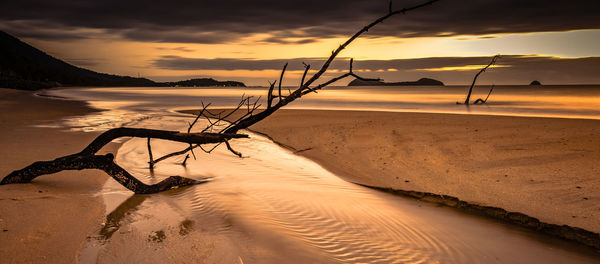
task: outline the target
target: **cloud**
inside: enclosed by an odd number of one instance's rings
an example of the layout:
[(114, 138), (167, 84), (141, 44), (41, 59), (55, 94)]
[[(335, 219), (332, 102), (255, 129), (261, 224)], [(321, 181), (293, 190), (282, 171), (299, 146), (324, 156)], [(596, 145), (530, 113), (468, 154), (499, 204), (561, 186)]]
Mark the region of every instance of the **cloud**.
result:
[(102, 30), (98, 30), (66, 26), (56, 23), (37, 20), (16, 20), (12, 21), (5, 21), (0, 24), (0, 30), (6, 31), (12, 35), (15, 35), (21, 38), (29, 38), (60, 41), (67, 40), (81, 40), (104, 35)]
[[(530, 55), (503, 55), (498, 62), (498, 66), (491, 69), (482, 76), (483, 83), (509, 84), (526, 83), (534, 79), (538, 79), (544, 83), (551, 84), (563, 84), (600, 83), (600, 77), (597, 73), (597, 69), (600, 69), (600, 57), (570, 58)], [(436, 57), (432, 58), (383, 60), (359, 60), (354, 62), (354, 70), (368, 77), (380, 77), (390, 81), (396, 81), (415, 80), (422, 77), (437, 78), (450, 84), (464, 84), (472, 80), (473, 74), (490, 61), (491, 57)], [(296, 58), (287, 60), (279, 59), (266, 60), (221, 58), (211, 59), (190, 58), (175, 56), (164, 56), (156, 59), (152, 62), (152, 66), (160, 69), (194, 71), (225, 71), (248, 70), (256, 71), (273, 70), (280, 70), (285, 63), (289, 63), (288, 71), (300, 71), (304, 70), (302, 62), (311, 64), (311, 69), (318, 69), (323, 63), (326, 58)], [(348, 58), (339, 58), (331, 64), (329, 70), (341, 71), (348, 69)]]
[(155, 49), (160, 50), (169, 50), (183, 52), (193, 52), (196, 50), (192, 49), (182, 46), (179, 47), (170, 48), (164, 47), (158, 47)]
[(92, 67), (97, 65), (100, 63), (99, 60), (95, 59), (80, 59), (72, 58), (68, 58), (64, 60), (67, 62), (76, 65), (79, 67)]
[[(282, 59), (269, 59), (265, 60), (255, 59), (244, 59), (222, 58), (211, 59), (195, 58), (191, 58), (176, 56), (162, 56), (152, 61), (152, 66), (163, 69), (176, 70), (280, 70), (285, 63), (289, 63), (288, 70), (303, 70), (303, 63), (311, 64), (311, 69), (317, 69), (323, 64), (326, 58), (304, 58)], [(491, 57), (433, 57), (431, 58), (405, 59), (381, 60), (356, 60), (353, 65), (355, 69), (363, 69), (376, 70), (385, 69), (408, 70), (427, 69), (451, 67), (461, 67), (471, 65), (486, 65), (489, 61)], [(503, 56), (503, 62), (519, 63), (526, 60), (536, 61), (541, 58), (545, 58), (545, 61), (554, 57), (527, 57), (514, 56)], [(349, 58), (337, 58), (328, 69), (344, 70), (349, 67)]]
[[(39, 27), (31, 27), (32, 30), (56, 31), (56, 35), (48, 34), (30, 35), (39, 38), (61, 38), (58, 32), (64, 29), (99, 29), (131, 40), (165, 42), (220, 43), (233, 41), (253, 33), (279, 32), (277, 38), (300, 38), (300, 43), (307, 42), (317, 39), (351, 34), (362, 26), (387, 12), (387, 1), (357, 0), (339, 0), (319, 1), (315, 0), (269, 1), (265, 0), (253, 1), (240, 0), (220, 1), (185, 1), (176, 3), (156, 0), (144, 1), (137, 0), (127, 1), (106, 0), (102, 1), (88, 0), (72, 1), (20, 0), (4, 4), (0, 12), (0, 25), (22, 21), (40, 21)], [(567, 2), (555, 0), (530, 0), (526, 1), (512, 0), (443, 0), (429, 7), (409, 13), (402, 17), (395, 17), (367, 33), (367, 37), (390, 36), (415, 37), (420, 36), (476, 35), (524, 32), (557, 31), (600, 28), (600, 0), (575, 0)], [(397, 8), (423, 2), (419, 0), (400, 1), (395, 0), (394, 4)], [(23, 37), (28, 31), (20, 30), (18, 36)], [(286, 44), (285, 40), (266, 40)]]

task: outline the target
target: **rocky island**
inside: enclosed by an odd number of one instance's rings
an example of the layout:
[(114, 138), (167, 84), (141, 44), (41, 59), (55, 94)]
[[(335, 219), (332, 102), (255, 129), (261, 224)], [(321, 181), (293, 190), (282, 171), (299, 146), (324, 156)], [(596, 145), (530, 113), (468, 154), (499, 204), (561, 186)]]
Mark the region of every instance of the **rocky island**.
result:
[(532, 86), (538, 86), (542, 84), (537, 80), (532, 81), (529, 85)]

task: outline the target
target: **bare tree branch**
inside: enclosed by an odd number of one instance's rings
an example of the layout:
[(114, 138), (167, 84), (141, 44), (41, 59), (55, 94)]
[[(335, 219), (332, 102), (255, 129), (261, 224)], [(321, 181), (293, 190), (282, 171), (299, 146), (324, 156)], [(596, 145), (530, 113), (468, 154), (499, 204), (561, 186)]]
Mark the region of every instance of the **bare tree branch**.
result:
[[(489, 67), (495, 64), (498, 58), (500, 58), (500, 55), (495, 55), (491, 60), (489, 64), (483, 68), (475, 75), (471, 85), (468, 91), (468, 93), (466, 98), (464, 102), (465, 105), (469, 105), (470, 101), (470, 96), (471, 98), (472, 91), (477, 79), (481, 73), (485, 72)], [(490, 93), (491, 95), (491, 90)]]
[(233, 149), (227, 140), (224, 141), (226, 145), (228, 150), (234, 154), (241, 158), (242, 156), (243, 155), (239, 152)]
[(196, 145), (193, 147), (191, 147), (190, 152), (191, 150), (192, 149), (196, 147), (198, 147), (206, 153), (209, 154), (219, 146), (222, 142), (220, 142), (214, 146), (209, 150), (205, 150), (202, 146), (203, 145)]
[(489, 97), (494, 89), (495, 85), (492, 85), (490, 90), (486, 98), (482, 100), (480, 97), (479, 99), (475, 100), (473, 104), (485, 104), (487, 101)]
[(188, 153), (181, 164), (181, 165), (185, 167), (186, 165), (186, 163), (189, 158), (189, 154)]
[(99, 169), (104, 171), (124, 186), (136, 193), (150, 193), (162, 191), (175, 187), (200, 183), (200, 181), (177, 176), (170, 177), (159, 183), (152, 185), (147, 185), (138, 180), (115, 163), (113, 154), (101, 155), (94, 155), (103, 147), (114, 139), (122, 137), (156, 138), (161, 139), (192, 144), (197, 144), (220, 143), (231, 138), (245, 138), (249, 136), (243, 134), (205, 133), (182, 133), (178, 131), (171, 131), (137, 128), (114, 128), (105, 132), (100, 135), (85, 148), (81, 152), (58, 158), (52, 161), (38, 161), (22, 169), (14, 171), (2, 179), (0, 185), (19, 183), (27, 183), (39, 176), (59, 172), (65, 170)]
[(305, 70), (304, 72), (300, 83), (300, 87), (302, 87), (304, 85), (304, 81), (308, 71), (309, 71), (310, 67), (310, 65), (303, 62), (304, 68), (305, 66)]
[(193, 122), (189, 124), (189, 126), (187, 130), (188, 134), (192, 131), (191, 130), (198, 120), (202, 115), (206, 109), (210, 106), (211, 103), (209, 103), (206, 107), (202, 101), (201, 103), (203, 107), (200, 112), (196, 117)]
[(279, 81), (278, 86), (279, 101), (281, 101), (282, 96), (281, 95), (281, 88), (284, 74), (288, 65), (288, 63), (286, 63), (283, 68), (281, 72)]
[(149, 168), (152, 169), (153, 169), (154, 165), (154, 161), (151, 146), (151, 139), (149, 136), (147, 139), (147, 146), (149, 158)]
[(332, 61), (336, 58), (338, 54), (357, 38), (361, 35), (366, 32), (374, 26), (382, 22), (392, 16), (399, 14), (404, 14), (410, 11), (427, 6), (439, 1), (440, 0), (431, 0), (424, 3), (407, 8), (392, 11), (385, 15), (375, 20), (357, 32), (332, 52), (330, 56), (321, 67), (309, 80), (304, 83), (297, 89), (288, 96), (282, 99), (275, 105), (268, 105), (267, 109), (259, 113), (237, 121), (235, 124), (223, 132), (228, 133), (235, 133), (241, 129), (244, 129), (260, 121), (269, 116), (277, 110), (282, 107), (306, 94), (305, 90), (315, 91), (322, 88), (336, 81), (349, 76), (356, 76), (352, 73), (343, 75), (326, 82), (326, 85), (322, 84), (316, 87), (312, 88), (309, 86), (319, 79), (327, 70)]
[[(252, 115), (261, 105), (257, 103), (259, 102), (261, 97), (257, 98), (254, 103), (250, 104), (251, 97), (244, 97), (237, 107), (224, 116), (219, 116), (217, 121), (215, 122), (210, 121), (210, 117), (206, 116), (205, 117), (210, 124), (203, 131), (214, 126), (218, 123), (226, 119), (235, 113), (240, 109), (244, 102), (247, 102), (248, 107), (249, 110), (235, 121), (232, 122), (227, 126), (221, 130), (218, 134), (229, 128), (239, 120)], [(168, 158), (184, 154), (190, 151), (195, 160), (196, 158), (193, 149), (200, 147), (204, 152), (209, 153), (219, 145), (217, 145), (210, 150), (205, 149), (199, 145), (194, 145), (193, 147), (190, 143), (190, 146), (185, 149), (171, 153), (165, 155), (153, 161), (155, 164)], [(208, 110), (203, 112), (208, 113)]]
[(270, 87), (268, 91), (267, 98), (267, 108), (271, 108), (273, 98), (273, 94), (272, 93), (275, 85), (277, 81), (272, 82), (274, 83), (270, 83)]
[(363, 28), (357, 32), (335, 50), (317, 73), (316, 73), (305, 83), (305, 87), (308, 86), (317, 80), (328, 68), (331, 63), (343, 49), (344, 49), (357, 38), (361, 35), (366, 32), (374, 26), (382, 22), (392, 16), (399, 14), (404, 14), (407, 12), (430, 5), (440, 0), (431, 0), (424, 3), (407, 8), (399, 9), (401, 10), (392, 11), (385, 15), (377, 19)]
[(27, 183), (39, 176), (59, 172), (65, 170), (100, 169), (105, 172), (122, 185), (135, 193), (142, 194), (154, 193), (170, 189), (174, 187), (179, 187), (201, 183), (205, 182), (178, 176), (172, 176), (156, 184), (150, 185), (141, 182), (115, 163), (113, 154), (101, 155), (79, 155), (75, 154), (59, 158), (52, 161), (38, 161), (20, 170), (14, 171), (3, 179), (0, 183), (0, 185), (19, 183)]
[[(249, 136), (242, 134), (237, 134), (239, 130), (244, 129), (266, 118), (282, 107), (310, 92), (315, 92), (337, 81), (350, 76), (363, 80), (379, 80), (363, 78), (355, 74), (352, 69), (353, 59), (350, 59), (349, 72), (333, 78), (314, 87), (310, 86), (321, 78), (337, 55), (357, 38), (374, 26), (394, 15), (401, 14), (435, 3), (440, 0), (431, 0), (421, 4), (397, 10), (392, 10), (392, 2), (390, 1), (387, 14), (378, 18), (354, 34), (331, 53), (329, 57), (317, 72), (304, 83), (305, 78), (311, 66), (304, 63), (305, 68), (300, 85), (295, 91), (288, 90), (288, 96), (282, 98), (281, 89), (284, 74), (288, 64), (284, 65), (278, 82), (278, 93), (279, 101), (274, 105), (272, 104), (274, 87), (277, 81), (271, 82), (267, 97), (267, 107), (262, 111), (255, 113), (260, 107), (259, 101), (260, 97), (251, 103), (251, 98), (244, 95), (236, 108), (230, 113), (222, 117), (222, 111), (217, 114), (208, 111), (210, 104), (206, 105), (202, 102), (202, 109), (193, 122), (188, 123), (187, 133), (182, 133), (178, 131), (171, 131), (135, 128), (117, 128), (106, 131), (97, 137), (85, 148), (81, 152), (49, 161), (38, 161), (20, 170), (15, 171), (3, 178), (0, 184), (23, 183), (29, 182), (40, 175), (49, 174), (65, 170), (100, 169), (104, 171), (124, 186), (137, 193), (153, 193), (176, 187), (194, 184), (202, 182), (177, 176), (172, 176), (154, 185), (147, 185), (135, 178), (113, 161), (114, 157), (112, 154), (102, 155), (95, 155), (101, 148), (113, 140), (120, 137), (139, 137), (148, 139), (147, 143), (151, 169), (158, 162), (167, 158), (190, 152), (196, 159), (193, 149), (198, 147), (209, 154), (221, 144), (225, 143), (229, 151), (241, 158), (242, 154), (234, 150), (227, 140), (234, 138), (244, 138)], [(153, 158), (150, 142), (151, 138), (175, 141), (190, 144), (186, 149), (168, 154), (155, 160)], [(205, 132), (214, 128), (233, 113), (241, 109), (246, 104), (246, 112), (216, 133)], [(190, 132), (201, 116), (205, 116), (209, 123), (200, 134)], [(211, 150), (204, 149), (201, 145), (216, 143)], [(189, 157), (188, 153), (182, 164), (184, 167)], [(217, 118), (214, 122), (210, 118)], [(486, 66), (480, 73), (486, 70)], [(473, 82), (473, 86), (479, 72)]]

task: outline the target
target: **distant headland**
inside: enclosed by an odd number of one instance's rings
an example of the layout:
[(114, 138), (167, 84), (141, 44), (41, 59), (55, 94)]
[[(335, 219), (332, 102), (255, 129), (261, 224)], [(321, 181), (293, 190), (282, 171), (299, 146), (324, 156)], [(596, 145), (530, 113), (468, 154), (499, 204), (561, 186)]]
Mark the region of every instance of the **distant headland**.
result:
[(379, 80), (368, 81), (357, 79), (354, 80), (349, 83), (348, 86), (444, 86), (444, 83), (440, 81), (428, 78), (422, 78), (417, 81), (395, 82), (391, 82), (387, 83)]
[(218, 81), (211, 78), (196, 78), (198, 79), (193, 79), (182, 81), (173, 82), (169, 82), (159, 83), (161, 84), (165, 84), (165, 86), (170, 86), (174, 87), (177, 86), (192, 87), (199, 86), (197, 87), (208, 86), (229, 86), (242, 87), (246, 87), (245, 83), (234, 81)]
[(233, 81), (218, 81), (211, 78), (190, 79), (190, 80), (174, 82), (155, 82), (146, 78), (138, 78), (127, 76), (121, 76), (96, 72), (83, 68), (78, 67), (53, 57), (37, 49), (0, 30), (0, 87), (27, 90), (36, 90), (40, 89), (64, 86), (96, 86), (113, 87), (117, 86), (134, 87), (158, 87), (181, 86), (237, 86), (245, 87), (245, 83)]

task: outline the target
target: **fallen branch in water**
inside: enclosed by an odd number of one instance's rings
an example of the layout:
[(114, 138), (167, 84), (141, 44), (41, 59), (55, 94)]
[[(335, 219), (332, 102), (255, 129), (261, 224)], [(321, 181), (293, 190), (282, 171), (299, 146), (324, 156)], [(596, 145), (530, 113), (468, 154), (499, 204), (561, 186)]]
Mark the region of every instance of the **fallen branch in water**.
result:
[[(490, 67), (496, 63), (496, 62), (500, 57), (500, 55), (495, 55), (491, 60), (488, 65), (483, 68), (477, 73), (475, 75), (471, 85), (468, 91), (467, 96), (463, 104), (468, 105), (470, 104), (470, 99), (472, 92), (474, 86), (476, 82), (478, 77)], [(493, 90), (494, 86), (492, 86), (485, 100), (484, 100), (480, 98), (475, 101), (474, 104), (482, 104), (486, 103), (489, 97)], [(457, 102), (457, 104), (462, 104), (458, 102)]]
[[(440, 0), (432, 0), (412, 7), (395, 10), (392, 9), (392, 2), (390, 1), (388, 12), (386, 15), (378, 18), (358, 31), (331, 53), (329, 57), (317, 72), (305, 82), (305, 78), (310, 68), (310, 65), (303, 63), (305, 69), (299, 87), (293, 91), (289, 91), (288, 96), (283, 96), (281, 92), (281, 87), (283, 79), (288, 63), (284, 65), (278, 81), (269, 82), (269, 88), (267, 94), (267, 107), (262, 111), (255, 114), (256, 108), (254, 108), (246, 114), (239, 118), (230, 122), (230, 124), (220, 131), (221, 132), (233, 134), (254, 124), (268, 117), (282, 107), (307, 94), (317, 91), (345, 78), (350, 77), (366, 81), (380, 80), (365, 78), (359, 76), (353, 72), (353, 58), (350, 59), (348, 72), (332, 78), (318, 85), (311, 87), (312, 84), (320, 80), (323, 75), (328, 69), (333, 60), (337, 57), (339, 53), (343, 50), (357, 38), (368, 30), (392, 16), (401, 14), (433, 4)], [(179, 151), (173, 152), (158, 158), (153, 162), (156, 163), (171, 157), (182, 155), (199, 147), (205, 152), (210, 153), (214, 148), (210, 150), (206, 150), (199, 145), (195, 145)], [(209, 121), (211, 117), (218, 122), (224, 121), (226, 117), (217, 116), (209, 112), (202, 111), (197, 115), (199, 116), (204, 114)], [(228, 150), (241, 158), (242, 154), (234, 150), (228, 144)], [(278, 85), (277, 95), (273, 96), (274, 85)], [(240, 107), (238, 107), (229, 113), (228, 116), (238, 111)], [(278, 97), (278, 102), (273, 105), (273, 98)]]
[(100, 149), (113, 140), (122, 137), (154, 138), (192, 144), (200, 144), (219, 143), (234, 138), (244, 138), (248, 136), (243, 134), (207, 133), (182, 133), (178, 131), (171, 131), (137, 128), (115, 128), (105, 132), (100, 135), (85, 148), (81, 152), (61, 157), (51, 161), (37, 161), (22, 169), (14, 171), (2, 179), (0, 185), (19, 183), (28, 183), (39, 176), (43, 175), (56, 173), (65, 170), (99, 169), (105, 172), (122, 185), (136, 193), (154, 193), (170, 189), (174, 187), (178, 187), (200, 183), (204, 181), (195, 180), (178, 176), (172, 176), (158, 183), (152, 185), (148, 185), (140, 181), (115, 163), (113, 154), (95, 155)]
[[(203, 182), (178, 176), (172, 176), (154, 185), (147, 185), (137, 179), (115, 163), (113, 154), (101, 155), (95, 155), (104, 145), (119, 137), (134, 137), (147, 138), (147, 145), (149, 161), (149, 168), (153, 169), (157, 163), (168, 158), (189, 153), (181, 164), (185, 166), (190, 154), (196, 159), (194, 149), (199, 148), (208, 153), (212, 151), (222, 143), (226, 145), (228, 150), (241, 158), (243, 154), (233, 149), (228, 140), (235, 138), (244, 138), (248, 136), (237, 132), (266, 118), (282, 107), (309, 93), (315, 92), (347, 77), (352, 77), (362, 80), (379, 80), (364, 78), (359, 76), (353, 72), (353, 59), (350, 59), (348, 72), (324, 81), (317, 85), (313, 86), (327, 71), (331, 63), (338, 55), (343, 50), (357, 38), (376, 25), (394, 15), (405, 14), (410, 11), (430, 5), (440, 0), (430, 0), (418, 5), (393, 11), (391, 0), (387, 15), (378, 18), (358, 31), (333, 51), (329, 57), (317, 72), (305, 82), (310, 66), (304, 63), (305, 69), (299, 86), (295, 91), (288, 90), (288, 95), (284, 96), (281, 91), (283, 78), (288, 65), (284, 65), (279, 78), (279, 82), (273, 80), (268, 90), (266, 108), (258, 113), (260, 97), (251, 102), (253, 96), (243, 96), (237, 108), (222, 117), (223, 112), (213, 113), (208, 110), (208, 105), (202, 104), (203, 108), (188, 128), (186, 133), (171, 131), (135, 128), (117, 128), (109, 130), (100, 135), (89, 145), (79, 153), (61, 157), (51, 161), (38, 161), (20, 170), (14, 171), (3, 179), (0, 184), (27, 183), (39, 176), (67, 170), (98, 169), (103, 170), (122, 185), (136, 193), (153, 193), (162, 191), (175, 187), (190, 185)], [(186, 149), (168, 154), (154, 160), (151, 145), (151, 139), (161, 139), (185, 143), (189, 145)], [(208, 124), (200, 133), (192, 133), (191, 130), (201, 117), (205, 117)], [(243, 110), (245, 105), (246, 111), (239, 118), (230, 122), (224, 121), (234, 113)], [(278, 102), (273, 105), (273, 91), (276, 84), (278, 85), (277, 96)], [(206, 151), (202, 144), (217, 144), (211, 149)]]

